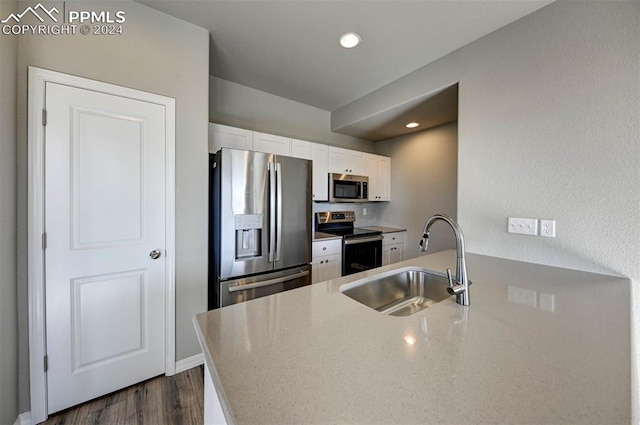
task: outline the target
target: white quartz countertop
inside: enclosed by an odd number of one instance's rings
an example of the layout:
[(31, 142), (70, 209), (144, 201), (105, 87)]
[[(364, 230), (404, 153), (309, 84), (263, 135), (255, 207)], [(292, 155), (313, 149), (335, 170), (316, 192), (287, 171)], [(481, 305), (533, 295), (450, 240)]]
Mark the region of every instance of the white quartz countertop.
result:
[(342, 239), (342, 237), (340, 236), (326, 233), (317, 231), (316, 230), (313, 234), (313, 240), (314, 242), (326, 240), (338, 239)]
[(403, 232), (407, 230), (403, 228), (402, 228), (383, 226), (366, 226), (365, 229), (369, 229), (373, 230), (380, 231), (383, 233)]
[(455, 271), (455, 251), (446, 251), (200, 314), (194, 320), (212, 379), (229, 423), (255, 424), (627, 424), (631, 422), (630, 283), (627, 279), (467, 254), (471, 306), (459, 306), (452, 297), (410, 316), (394, 317), (381, 314), (341, 294), (338, 287), (364, 276), (413, 265), (441, 271), (448, 267)]

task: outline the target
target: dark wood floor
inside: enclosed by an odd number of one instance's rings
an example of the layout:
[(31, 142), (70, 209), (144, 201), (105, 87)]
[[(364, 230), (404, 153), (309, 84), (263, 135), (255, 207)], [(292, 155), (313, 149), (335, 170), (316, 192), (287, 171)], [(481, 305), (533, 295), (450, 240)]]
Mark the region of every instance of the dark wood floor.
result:
[(51, 415), (44, 425), (61, 425), (65, 424), (82, 425), (196, 425), (203, 424), (203, 367), (200, 366), (170, 377), (160, 376), (66, 410)]

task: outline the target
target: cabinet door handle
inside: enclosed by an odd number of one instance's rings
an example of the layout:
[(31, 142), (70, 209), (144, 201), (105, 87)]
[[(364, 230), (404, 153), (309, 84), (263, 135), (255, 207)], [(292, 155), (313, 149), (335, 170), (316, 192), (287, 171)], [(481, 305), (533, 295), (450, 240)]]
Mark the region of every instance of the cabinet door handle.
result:
[(325, 250), (328, 248), (324, 247), (321, 249)]

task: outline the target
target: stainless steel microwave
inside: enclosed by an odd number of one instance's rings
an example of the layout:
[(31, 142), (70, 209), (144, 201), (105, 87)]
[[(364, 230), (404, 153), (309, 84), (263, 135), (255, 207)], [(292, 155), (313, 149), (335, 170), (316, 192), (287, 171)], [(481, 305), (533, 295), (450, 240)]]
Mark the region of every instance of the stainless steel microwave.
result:
[(368, 177), (347, 174), (331, 173), (329, 175), (329, 202), (368, 202)]

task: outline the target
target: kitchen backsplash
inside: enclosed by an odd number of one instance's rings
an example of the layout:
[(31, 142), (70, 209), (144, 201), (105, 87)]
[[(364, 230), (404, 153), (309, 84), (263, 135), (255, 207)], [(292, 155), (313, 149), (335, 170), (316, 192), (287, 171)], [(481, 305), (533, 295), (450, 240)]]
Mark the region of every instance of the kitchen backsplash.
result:
[[(379, 225), (380, 223), (381, 210), (385, 203), (339, 203), (313, 202), (314, 224), (315, 227), (315, 213), (329, 211), (354, 211), (356, 215), (355, 227), (362, 227)], [(365, 208), (367, 212), (366, 216), (362, 213)]]

